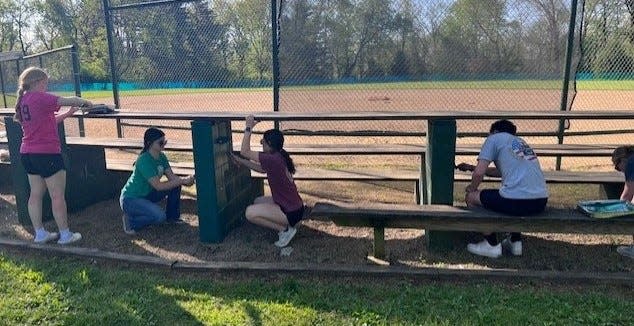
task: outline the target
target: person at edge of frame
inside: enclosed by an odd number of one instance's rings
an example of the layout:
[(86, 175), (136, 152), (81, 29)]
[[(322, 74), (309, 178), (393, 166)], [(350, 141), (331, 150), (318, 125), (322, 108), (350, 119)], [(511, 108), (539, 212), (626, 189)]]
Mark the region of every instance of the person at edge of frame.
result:
[[(45, 243), (56, 240), (58, 244), (65, 245), (73, 243), (82, 239), (82, 235), (77, 232), (71, 232), (68, 223), (67, 203), (65, 198), (66, 182), (66, 169), (61, 152), (61, 144), (58, 132), (58, 125), (78, 110), (92, 107), (92, 102), (76, 97), (60, 97), (47, 92), (48, 88), (49, 77), (45, 70), (35, 67), (29, 67), (22, 72), (19, 77), (14, 119), (21, 125), (23, 136), (20, 148), (20, 159), (26, 171), (30, 188), (29, 200), (27, 206), (29, 215), (35, 232), (34, 243)], [(44, 195), (48, 189), (51, 200), (53, 216), (60, 233), (46, 231), (42, 222), (42, 208)], [(59, 113), (61, 106), (70, 106), (66, 112)]]
[[(634, 203), (634, 146), (629, 146), (620, 146), (615, 149), (612, 155), (612, 162), (616, 171), (624, 173), (625, 180), (624, 184), (624, 188), (619, 199), (621, 200)], [(630, 245), (628, 246), (621, 246), (617, 247), (617, 252), (626, 257), (634, 259), (634, 245)], [(634, 234), (633, 239), (634, 241)]]

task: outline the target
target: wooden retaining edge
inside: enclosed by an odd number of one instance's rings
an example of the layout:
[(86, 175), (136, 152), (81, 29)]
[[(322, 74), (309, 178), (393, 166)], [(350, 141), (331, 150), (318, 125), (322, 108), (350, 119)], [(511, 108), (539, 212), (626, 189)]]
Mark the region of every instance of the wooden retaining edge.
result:
[(56, 245), (38, 244), (26, 241), (0, 238), (0, 246), (29, 250), (35, 250), (58, 255), (88, 257), (98, 259), (104, 259), (135, 264), (169, 268), (174, 271), (189, 272), (247, 272), (260, 274), (267, 273), (308, 274), (329, 276), (386, 277), (402, 277), (419, 279), (456, 280), (470, 280), (481, 279), (507, 281), (548, 281), (560, 283), (603, 283), (631, 285), (634, 281), (634, 273), (620, 272), (577, 272), (555, 271), (532, 271), (509, 269), (464, 269), (442, 268), (414, 268), (402, 266), (346, 265), (335, 265), (296, 263), (298, 264), (253, 262), (208, 262), (200, 263), (175, 261), (151, 256), (115, 253), (92, 248), (72, 247), (65, 247)]
[(176, 263), (176, 261), (167, 260), (162, 258), (143, 255), (124, 254), (99, 250), (100, 249), (90, 248), (65, 246), (46, 244), (38, 244), (28, 241), (0, 238), (0, 246), (11, 247), (19, 249), (26, 249), (35, 250), (47, 253), (70, 256), (79, 256), (92, 258), (113, 260), (138, 264), (143, 264), (155, 266), (170, 267)]

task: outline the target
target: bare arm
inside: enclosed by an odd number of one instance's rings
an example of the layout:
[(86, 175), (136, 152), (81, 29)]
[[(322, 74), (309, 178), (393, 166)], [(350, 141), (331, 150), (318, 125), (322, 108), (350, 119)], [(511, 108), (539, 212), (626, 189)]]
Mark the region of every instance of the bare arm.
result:
[(171, 168), (169, 168), (165, 170), (165, 174), (167, 178), (169, 181), (176, 180), (181, 180), (185, 186), (189, 186), (193, 185), (194, 181), (195, 180), (193, 175), (188, 177), (182, 178), (174, 173)]
[[(499, 170), (495, 167), (487, 167), (485, 172), (484, 175), (491, 177), (501, 177), (501, 174)], [(465, 163), (461, 163), (455, 167), (461, 171), (469, 171), (473, 172), (476, 168), (476, 166), (471, 164)]]
[(491, 161), (483, 160), (478, 160), (478, 163), (473, 171), (471, 183), (467, 186), (466, 191), (469, 192), (476, 191), (481, 183)]
[(255, 162), (259, 162), (258, 152), (252, 151), (250, 145), (251, 137), (251, 133), (252, 129), (257, 123), (252, 115), (248, 115), (246, 119), (246, 126), (243, 139), (242, 141), (240, 154), (245, 158)]
[(58, 124), (68, 117), (73, 115), (79, 108), (75, 106), (71, 106), (68, 110), (63, 113), (59, 113), (55, 115), (55, 119)]
[(59, 106), (84, 107), (91, 107), (93, 103), (89, 101), (78, 97), (59, 97), (57, 103)]
[(232, 160), (237, 164), (239, 164), (245, 166), (250, 169), (261, 173), (266, 173), (258, 162), (254, 162), (241, 157), (238, 157), (232, 153), (230, 154), (229, 154)]
[(147, 180), (153, 188), (158, 191), (163, 191), (172, 189), (185, 184), (183, 179), (182, 179), (178, 177), (175, 179), (166, 181), (162, 181), (160, 180), (160, 176), (156, 176), (151, 178)]
[(622, 200), (630, 202), (633, 202), (634, 198), (634, 181), (626, 181), (624, 187), (623, 191), (620, 198)]

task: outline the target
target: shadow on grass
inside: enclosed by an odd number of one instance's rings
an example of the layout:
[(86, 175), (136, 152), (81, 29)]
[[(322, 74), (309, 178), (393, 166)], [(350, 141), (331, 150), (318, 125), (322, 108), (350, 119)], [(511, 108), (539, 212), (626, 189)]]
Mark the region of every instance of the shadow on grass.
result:
[(155, 283), (144, 281), (144, 275), (129, 271), (106, 271), (84, 264), (71, 263), (70, 259), (31, 256), (27, 259), (21, 259), (8, 255), (0, 251), (0, 273), (3, 284), (8, 287), (3, 296), (4, 300), (13, 300), (9, 312), (3, 310), (0, 304), (0, 313), (7, 324), (38, 324), (43, 323), (85, 325), (95, 324), (124, 325), (141, 325), (172, 324), (203, 325), (199, 320), (180, 306), (175, 297), (161, 293)]

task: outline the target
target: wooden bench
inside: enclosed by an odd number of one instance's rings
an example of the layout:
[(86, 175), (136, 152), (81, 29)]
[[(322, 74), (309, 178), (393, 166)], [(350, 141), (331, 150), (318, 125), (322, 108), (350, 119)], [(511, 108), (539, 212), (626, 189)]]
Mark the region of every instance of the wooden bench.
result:
[[(317, 144), (293, 145), (289, 144), (286, 148), (291, 155), (420, 155), (423, 160), (427, 146), (410, 144), (371, 144), (357, 145), (335, 144)], [(295, 176), (295, 180), (330, 181), (336, 180), (343, 181), (410, 181), (416, 183), (416, 201), (421, 203), (420, 183), (421, 175), (419, 171), (393, 171), (388, 170), (376, 171), (342, 170), (311, 168), (300, 168)], [(574, 184), (585, 183), (602, 185), (606, 193), (612, 194), (618, 192), (618, 188), (622, 187), (623, 177), (617, 172), (588, 172), (546, 171), (545, 175), (547, 183), (565, 183)], [(535, 150), (540, 156), (601, 157), (610, 157), (616, 145), (605, 145), (539, 144), (534, 146)], [(77, 137), (66, 137), (66, 144), (73, 146), (95, 146), (105, 148), (138, 150), (143, 147), (142, 140), (138, 139), (115, 138)], [(132, 161), (116, 160), (107, 159), (108, 170), (131, 171), (132, 167)], [(192, 152), (192, 143), (172, 141), (167, 143), (166, 150)], [(456, 147), (456, 155), (477, 155), (480, 149), (479, 145), (460, 145)], [(180, 175), (188, 175), (193, 174), (193, 162), (185, 165), (174, 166), (174, 172)], [(468, 182), (471, 174), (463, 173), (456, 173), (454, 180)], [(252, 177), (261, 179), (266, 178), (264, 174), (253, 172)], [(6, 137), (0, 139), (0, 144), (7, 142)], [(234, 151), (239, 152), (239, 145), (234, 145)], [(258, 151), (262, 148), (255, 145), (254, 150)], [(487, 178), (487, 181), (496, 181), (496, 178)]]
[[(415, 183), (415, 197), (416, 203), (424, 203), (426, 196), (421, 190), (421, 173), (418, 171), (401, 171), (379, 170), (375, 171), (339, 170), (308, 168), (299, 167), (294, 177), (295, 180), (322, 181), (406, 181)], [(622, 191), (624, 179), (623, 174), (616, 172), (561, 171), (545, 171), (544, 176), (547, 183), (552, 184), (597, 184), (601, 186), (605, 196), (609, 198)], [(456, 172), (454, 176), (454, 182), (469, 182), (471, 179), (471, 174), (467, 172)], [(267, 178), (265, 174), (257, 172), (252, 172), (252, 177), (262, 179)], [(485, 177), (484, 182), (499, 182), (500, 178)]]
[(634, 217), (624, 217), (608, 219), (595, 219), (587, 216), (575, 210), (569, 209), (548, 208), (544, 213), (529, 217), (503, 215), (481, 209), (471, 210), (465, 208), (445, 205), (410, 205), (376, 204), (338, 204), (322, 202), (317, 202), (309, 215), (313, 217), (330, 218), (337, 226), (358, 227), (370, 227), (374, 229), (373, 250), (373, 257), (381, 260), (385, 259), (385, 251), (384, 228), (409, 228), (448, 231), (501, 232), (536, 232), (559, 233), (603, 234), (634, 234)]
[[(425, 145), (409, 144), (288, 144), (284, 147), (291, 155), (424, 155), (427, 149)], [(618, 145), (607, 144), (601, 145), (566, 144), (538, 144), (533, 147), (538, 156), (551, 157), (561, 156), (570, 157), (610, 157), (613, 151)], [(143, 145), (142, 139), (83, 137), (66, 137), (66, 143), (70, 145), (98, 146), (106, 148), (125, 149), (141, 149)], [(174, 141), (170, 140), (166, 145), (165, 149), (169, 151), (192, 151), (193, 146), (191, 142)], [(468, 144), (456, 146), (456, 155), (477, 155), (480, 150), (481, 144)], [(240, 152), (240, 144), (234, 144), (234, 151)], [(261, 146), (253, 146), (252, 150), (261, 151)]]

